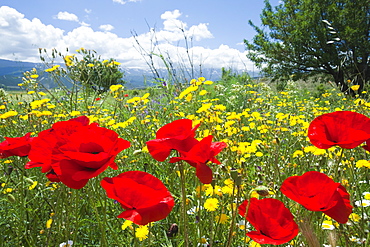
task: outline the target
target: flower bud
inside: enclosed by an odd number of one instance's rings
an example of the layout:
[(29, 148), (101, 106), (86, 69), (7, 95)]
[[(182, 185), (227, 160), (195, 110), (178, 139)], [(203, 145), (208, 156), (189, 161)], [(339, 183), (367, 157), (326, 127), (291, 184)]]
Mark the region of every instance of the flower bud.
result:
[(16, 200), (15, 197), (11, 194), (8, 193), (8, 195), (7, 193), (8, 201), (13, 203), (17, 201)]
[(176, 235), (178, 232), (178, 225), (174, 223), (170, 226), (170, 227), (167, 233), (168, 238), (169, 237), (172, 237)]
[(265, 186), (259, 186), (254, 189), (260, 196), (268, 196), (269, 194), (269, 189)]

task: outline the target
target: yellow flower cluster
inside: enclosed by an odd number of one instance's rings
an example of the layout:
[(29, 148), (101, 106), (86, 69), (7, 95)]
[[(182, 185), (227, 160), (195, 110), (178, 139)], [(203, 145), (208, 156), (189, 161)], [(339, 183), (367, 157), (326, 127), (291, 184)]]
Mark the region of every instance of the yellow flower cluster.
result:
[(59, 65), (56, 65), (52, 66), (52, 67), (45, 70), (45, 72), (52, 72), (56, 70), (61, 66)]
[(4, 119), (18, 115), (18, 112), (13, 110), (11, 110), (2, 114), (0, 114), (0, 119)]

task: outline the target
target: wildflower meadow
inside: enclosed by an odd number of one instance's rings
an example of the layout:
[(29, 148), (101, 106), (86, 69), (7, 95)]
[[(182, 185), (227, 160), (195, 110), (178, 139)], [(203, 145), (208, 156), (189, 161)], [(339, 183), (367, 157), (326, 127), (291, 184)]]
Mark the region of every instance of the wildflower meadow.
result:
[[(353, 97), (329, 87), (317, 95), (289, 80), (283, 91), (278, 91), (265, 81), (249, 79), (245, 81), (230, 80), (214, 81), (201, 77), (175, 84), (170, 82), (140, 90), (127, 90), (120, 84), (110, 86), (106, 91), (92, 90), (86, 85), (59, 86), (52, 89), (42, 88), (41, 73), (48, 73), (58, 82), (77, 61), (71, 56), (66, 59), (65, 67), (53, 64), (43, 71), (35, 69), (27, 72), (21, 85), (23, 92), (4, 92), (0, 106), (0, 132), (2, 139), (0, 144), (1, 174), (0, 228), (3, 236), (0, 240), (0, 246), (187, 246), (326, 246), (369, 246), (370, 182), (370, 102), (365, 91)], [(94, 64), (86, 63), (84, 68), (119, 66), (112, 60)]]

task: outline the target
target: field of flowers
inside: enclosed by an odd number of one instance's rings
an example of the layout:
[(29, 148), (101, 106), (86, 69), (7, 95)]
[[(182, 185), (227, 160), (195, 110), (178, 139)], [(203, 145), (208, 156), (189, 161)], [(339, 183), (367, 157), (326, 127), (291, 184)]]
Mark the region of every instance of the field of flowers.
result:
[[(366, 141), (370, 139), (370, 103), (360, 97), (348, 97), (334, 89), (317, 96), (306, 90), (297, 90), (297, 86), (291, 81), (285, 91), (275, 92), (266, 83), (253, 81), (242, 83), (213, 82), (201, 77), (183, 85), (170, 85), (142, 90), (127, 91), (120, 85), (113, 85), (107, 93), (86, 95), (61, 91), (41, 91), (36, 88), (24, 94), (4, 94), (0, 106), (0, 133), (3, 138), (0, 145), (1, 171), (0, 229), (3, 236), (0, 240), (0, 246), (228, 246), (370, 246), (369, 230), (370, 200), (370, 158)], [(38, 79), (34, 70), (29, 79)]]

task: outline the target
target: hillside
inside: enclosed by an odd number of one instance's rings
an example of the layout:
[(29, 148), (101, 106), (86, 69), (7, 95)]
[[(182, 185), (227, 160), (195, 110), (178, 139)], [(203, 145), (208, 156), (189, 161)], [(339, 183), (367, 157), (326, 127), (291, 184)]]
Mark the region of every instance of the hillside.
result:
[[(15, 61), (0, 59), (0, 86), (5, 88), (14, 90), (19, 88), (17, 85), (22, 82), (23, 72), (31, 70), (32, 68), (36, 68), (41, 71), (44, 70), (44, 65), (40, 63), (33, 63), (29, 62)], [(152, 83), (153, 79), (153, 73), (148, 69), (132, 68), (123, 68), (124, 75), (123, 80), (127, 82), (126, 87), (131, 89), (144, 87), (156, 85)], [(202, 69), (202, 73), (196, 72), (195, 73), (194, 77), (204, 76), (206, 79), (217, 81), (221, 76), (221, 70), (219, 69), (207, 68)], [(46, 87), (51, 88), (56, 86), (54, 82), (44, 73), (40, 78), (43, 82)], [(166, 78), (168, 74), (167, 70), (161, 69), (163, 70), (158, 70), (159, 74), (164, 78)], [(187, 77), (191, 78), (190, 73)]]
[(24, 71), (31, 70), (31, 69), (37, 67), (35, 68), (40, 67), (40, 64), (27, 62), (15, 61), (0, 59), (0, 87), (11, 88), (9, 89), (18, 88), (17, 84), (21, 83), (21, 78)]

